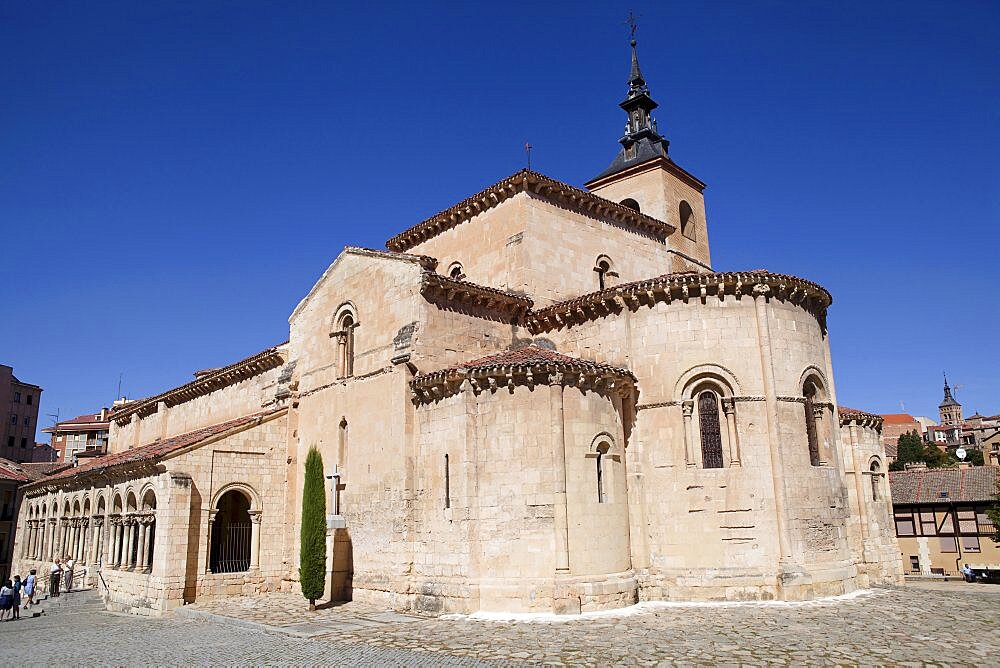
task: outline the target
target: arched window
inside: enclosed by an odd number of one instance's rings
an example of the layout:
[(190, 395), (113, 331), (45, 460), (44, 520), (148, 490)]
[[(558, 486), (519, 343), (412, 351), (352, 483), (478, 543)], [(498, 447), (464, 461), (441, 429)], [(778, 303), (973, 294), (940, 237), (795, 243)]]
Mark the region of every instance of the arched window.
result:
[(816, 401), (818, 392), (815, 383), (810, 380), (805, 383), (803, 389), (804, 401), (805, 422), (810, 462), (812, 466), (819, 466), (821, 462), (819, 447), (819, 436), (816, 417)]
[(141, 506), (143, 513), (139, 525), (141, 533), (139, 545), (140, 551), (137, 567), (147, 573), (152, 571), (153, 558), (155, 543), (156, 498), (153, 490), (149, 489), (143, 494)]
[(871, 478), (872, 500), (876, 502), (880, 500), (879, 495), (879, 485), (880, 483), (879, 478), (881, 474), (878, 461), (872, 461), (870, 468)]
[(679, 213), (680, 229), (683, 236), (691, 240), (696, 240), (695, 222), (692, 208), (688, 202), (682, 200), (679, 205)]
[(612, 284), (611, 279), (619, 276), (613, 269), (614, 265), (610, 258), (606, 255), (602, 255), (597, 258), (594, 268), (594, 271), (597, 275), (598, 290), (603, 290)]
[(334, 334), (338, 339), (338, 370), (340, 379), (353, 376), (354, 353), (354, 330), (357, 326), (357, 321), (353, 311), (344, 309), (337, 320)]
[(452, 263), (449, 267), (448, 272), (448, 276), (455, 280), (461, 280), (465, 278), (465, 274), (464, 269), (461, 263), (456, 261)]
[(603, 503), (607, 502), (607, 497), (605, 489), (605, 472), (604, 468), (608, 453), (610, 449), (610, 445), (606, 442), (601, 442), (596, 449), (596, 479), (597, 485), (598, 503)]
[(633, 210), (640, 213), (640, 205), (635, 199), (631, 198), (626, 198), (620, 202), (620, 204)]
[(210, 549), (210, 566), (213, 573), (243, 572), (249, 570), (251, 553), (251, 537), (252, 531), (250, 513), (250, 499), (239, 490), (231, 490), (222, 495), (217, 503), (215, 516), (212, 527), (212, 535)]
[(706, 390), (700, 393), (697, 400), (703, 468), (723, 468), (723, 452), (718, 398), (714, 392)]

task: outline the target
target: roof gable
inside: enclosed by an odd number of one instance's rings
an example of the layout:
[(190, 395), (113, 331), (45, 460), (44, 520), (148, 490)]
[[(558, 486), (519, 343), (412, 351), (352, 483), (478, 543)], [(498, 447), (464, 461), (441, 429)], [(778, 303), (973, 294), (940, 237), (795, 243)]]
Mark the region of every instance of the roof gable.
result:
[(568, 208), (596, 217), (609, 219), (619, 226), (659, 239), (664, 239), (676, 230), (674, 226), (584, 190), (569, 185), (536, 172), (524, 169), (500, 181), (396, 235), (386, 242), (386, 247), (394, 251), (405, 251), (467, 221), (482, 212), (494, 208), (517, 194), (525, 192), (563, 207)]
[(358, 256), (379, 259), (416, 263), (425, 271), (433, 271), (437, 266), (438, 262), (435, 258), (424, 255), (410, 254), (401, 252), (378, 250), (359, 247), (347, 246), (327, 268), (315, 282), (309, 291), (298, 304), (288, 318), (290, 324), (308, 304), (320, 288), (335, 271), (347, 256)]

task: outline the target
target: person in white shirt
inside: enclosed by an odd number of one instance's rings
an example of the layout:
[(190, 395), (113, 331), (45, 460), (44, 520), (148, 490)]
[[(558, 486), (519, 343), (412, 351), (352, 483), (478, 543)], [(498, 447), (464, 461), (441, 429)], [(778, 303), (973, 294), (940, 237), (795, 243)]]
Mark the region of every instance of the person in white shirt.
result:
[(65, 587), (67, 594), (71, 591), (73, 583), (75, 561), (71, 555), (68, 554), (64, 562), (64, 573)]
[(50, 589), (49, 587), (50, 596), (55, 597), (59, 596), (60, 588), (60, 584), (62, 569), (60, 559), (56, 558), (51, 567), (50, 576)]

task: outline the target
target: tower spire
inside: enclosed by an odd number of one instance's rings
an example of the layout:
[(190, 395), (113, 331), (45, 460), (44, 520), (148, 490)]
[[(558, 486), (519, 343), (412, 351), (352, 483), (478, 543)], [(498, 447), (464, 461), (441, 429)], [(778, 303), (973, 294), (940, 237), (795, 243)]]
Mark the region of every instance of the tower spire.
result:
[(645, 82), (641, 74), (636, 50), (637, 42), (633, 37), (630, 42), (632, 54), (630, 77), (629, 81), (630, 87), (630, 95), (633, 91), (642, 88), (647, 94), (649, 90), (645, 90)]
[(637, 54), (637, 43), (634, 37), (635, 27), (634, 17), (630, 15), (628, 23), (631, 27), (631, 64), (628, 82), (627, 97), (618, 105), (628, 114), (623, 136), (618, 141), (623, 146), (617, 157), (607, 169), (595, 178), (599, 178), (613, 174), (630, 167), (658, 157), (667, 157), (669, 141), (659, 134), (656, 122), (650, 113), (659, 106), (652, 98), (645, 80), (642, 75)]

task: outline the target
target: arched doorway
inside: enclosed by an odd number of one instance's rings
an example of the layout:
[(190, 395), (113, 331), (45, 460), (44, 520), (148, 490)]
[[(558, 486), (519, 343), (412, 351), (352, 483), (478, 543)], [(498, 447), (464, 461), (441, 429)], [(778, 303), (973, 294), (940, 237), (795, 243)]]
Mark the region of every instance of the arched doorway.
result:
[(217, 502), (215, 516), (212, 527), (212, 536), (210, 548), (210, 568), (213, 573), (222, 573), (241, 572), (249, 570), (251, 558), (252, 534), (250, 511), (250, 499), (239, 490), (230, 490), (221, 496)]

